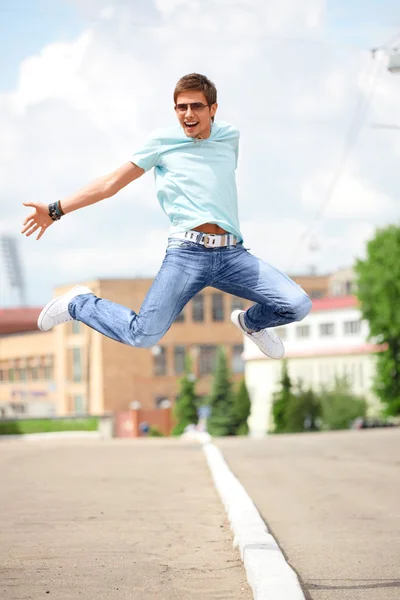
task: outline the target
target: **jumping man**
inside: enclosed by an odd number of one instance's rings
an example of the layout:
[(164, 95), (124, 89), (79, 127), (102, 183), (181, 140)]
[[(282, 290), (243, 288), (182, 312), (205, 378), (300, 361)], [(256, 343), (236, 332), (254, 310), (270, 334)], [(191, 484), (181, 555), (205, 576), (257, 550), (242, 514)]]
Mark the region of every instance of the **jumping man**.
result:
[(136, 150), (128, 162), (110, 174), (99, 179), (66, 199), (47, 205), (40, 203), (23, 203), (35, 209), (25, 220), (22, 233), (28, 236), (38, 232), (36, 239), (40, 239), (46, 230), (64, 215), (113, 196), (120, 190), (154, 167), (157, 199), (171, 222), (165, 258), (139, 312), (96, 296), (86, 286), (78, 286), (48, 303), (39, 315), (38, 326), (44, 332), (57, 325), (74, 319), (119, 342), (136, 347), (150, 347), (158, 343), (187, 303), (207, 285), (254, 302), (247, 311), (235, 310), (231, 316), (232, 323), (269, 357), (278, 359), (284, 356), (284, 345), (271, 328), (302, 320), (310, 311), (311, 301), (302, 288), (280, 271), (251, 254), (244, 246), (239, 224), (235, 175), (238, 157), (239, 131), (231, 125), (214, 120), (218, 108), (216, 87), (208, 78), (199, 74), (189, 74), (179, 80), (174, 91), (175, 111), (180, 124), (153, 132), (144, 145)]

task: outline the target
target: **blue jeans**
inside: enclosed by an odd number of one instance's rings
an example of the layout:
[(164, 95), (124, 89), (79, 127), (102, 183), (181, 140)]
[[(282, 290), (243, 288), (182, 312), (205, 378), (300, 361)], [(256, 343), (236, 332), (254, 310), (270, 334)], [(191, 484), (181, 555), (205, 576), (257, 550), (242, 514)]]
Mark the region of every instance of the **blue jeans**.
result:
[(280, 271), (254, 256), (240, 244), (217, 249), (209, 249), (196, 243), (170, 238), (163, 263), (138, 313), (126, 307), (91, 294), (79, 295), (71, 301), (68, 308), (72, 317), (114, 340), (136, 347), (147, 348), (156, 344), (164, 336), (186, 304), (198, 293), (209, 286), (256, 303), (245, 312), (245, 322), (248, 327), (255, 330), (278, 326), (301, 320), (308, 314), (311, 308), (311, 301), (301, 287)]

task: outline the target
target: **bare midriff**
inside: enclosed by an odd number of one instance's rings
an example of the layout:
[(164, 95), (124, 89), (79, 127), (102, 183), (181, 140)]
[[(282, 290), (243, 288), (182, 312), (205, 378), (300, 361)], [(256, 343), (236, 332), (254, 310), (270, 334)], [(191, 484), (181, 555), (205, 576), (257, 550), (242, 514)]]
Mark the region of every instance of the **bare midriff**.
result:
[(210, 223), (206, 223), (193, 228), (193, 229), (200, 232), (210, 234), (223, 234), (228, 233), (228, 232), (217, 225), (215, 224)]

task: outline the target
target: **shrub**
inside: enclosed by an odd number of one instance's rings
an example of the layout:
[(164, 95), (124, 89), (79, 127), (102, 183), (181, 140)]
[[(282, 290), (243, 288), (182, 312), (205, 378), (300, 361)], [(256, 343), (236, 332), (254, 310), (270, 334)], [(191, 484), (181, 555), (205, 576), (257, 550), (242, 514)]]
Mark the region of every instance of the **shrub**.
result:
[(64, 418), (42, 418), (22, 419), (8, 420), (0, 421), (0, 435), (22, 434), (67, 431), (96, 431), (98, 428), (98, 417), (93, 417), (71, 418), (66, 417)]
[(354, 420), (358, 417), (365, 417), (367, 410), (367, 404), (364, 398), (358, 397), (352, 393), (346, 378), (336, 378), (334, 386), (332, 390), (325, 390), (321, 395), (321, 412), (322, 428), (329, 430), (336, 430), (349, 428)]

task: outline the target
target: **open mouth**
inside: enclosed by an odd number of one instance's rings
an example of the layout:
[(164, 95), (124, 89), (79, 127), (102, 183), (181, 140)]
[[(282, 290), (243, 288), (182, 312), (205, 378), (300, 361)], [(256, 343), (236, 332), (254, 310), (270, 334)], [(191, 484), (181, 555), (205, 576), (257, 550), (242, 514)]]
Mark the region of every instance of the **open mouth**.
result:
[(197, 120), (197, 122), (193, 121), (194, 122), (189, 121), (185, 121), (185, 127), (188, 129), (192, 129), (196, 127), (199, 123)]

